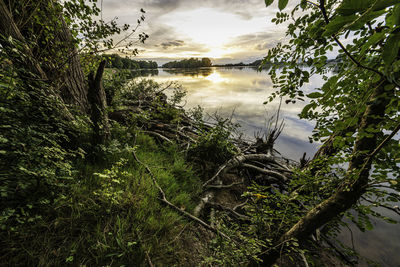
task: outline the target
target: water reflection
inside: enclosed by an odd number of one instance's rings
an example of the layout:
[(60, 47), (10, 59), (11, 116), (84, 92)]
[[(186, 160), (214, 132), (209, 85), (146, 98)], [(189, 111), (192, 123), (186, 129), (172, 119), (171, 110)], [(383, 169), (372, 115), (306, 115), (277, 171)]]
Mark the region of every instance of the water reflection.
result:
[(180, 75), (189, 76), (195, 78), (199, 78), (204, 77), (202, 78), (209, 76), (214, 71), (210, 68), (197, 68), (195, 69), (165, 69), (161, 70), (169, 74), (176, 75)]
[[(183, 85), (188, 92), (186, 108), (192, 108), (198, 105), (202, 106), (208, 114), (212, 114), (217, 112), (224, 116), (229, 116), (234, 112), (233, 117), (235, 121), (240, 123), (243, 131), (247, 138), (254, 138), (254, 132), (265, 130), (266, 123), (266, 119), (275, 114), (279, 104), (279, 99), (267, 105), (263, 105), (263, 103), (273, 91), (272, 83), (266, 72), (257, 72), (257, 68), (246, 67), (234, 68), (212, 68), (190, 69), (161, 69), (158, 75), (152, 78), (158, 82), (176, 81)], [(297, 103), (288, 105), (283, 104), (281, 113), (285, 121), (285, 128), (280, 138), (278, 139), (276, 147), (284, 156), (298, 160), (305, 151), (309, 155), (314, 153), (317, 145), (308, 143), (308, 138), (313, 128), (313, 124), (307, 121), (303, 121), (299, 120), (297, 115), (306, 103)], [(311, 82), (317, 86), (319, 86), (321, 82), (318, 78), (314, 78)], [(307, 91), (314, 87), (311, 84), (310, 88), (303, 88)]]
[(159, 74), (159, 70), (157, 69), (140, 69), (136, 70), (131, 70), (131, 72), (132, 78), (141, 77), (153, 77), (158, 75)]

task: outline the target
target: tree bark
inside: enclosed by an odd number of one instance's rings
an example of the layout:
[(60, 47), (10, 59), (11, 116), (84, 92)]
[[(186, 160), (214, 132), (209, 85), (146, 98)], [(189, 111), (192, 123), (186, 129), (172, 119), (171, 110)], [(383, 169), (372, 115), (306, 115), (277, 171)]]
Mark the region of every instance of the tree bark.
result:
[(82, 69), (79, 54), (77, 49), (73, 43), (72, 35), (63, 17), (60, 14), (60, 19), (62, 23), (62, 26), (57, 33), (57, 36), (60, 42), (66, 44), (66, 53), (68, 53), (67, 59), (66, 66), (65, 70), (61, 74), (61, 81), (63, 82), (60, 89), (61, 96), (65, 103), (74, 105), (79, 107), (84, 113), (89, 113), (89, 107), (90, 107), (87, 96), (88, 92), (88, 85), (86, 81), (84, 73)]
[[(35, 59), (32, 52), (28, 46), (24, 37), (15, 23), (9, 10), (7, 6), (3, 0), (0, 0), (0, 30), (5, 39), (0, 38), (0, 43), (4, 49), (8, 50), (13, 48), (13, 43), (12, 39), (18, 41), (23, 50), (19, 52), (25, 53), (25, 58), (17, 57), (13, 57), (14, 61), (12, 62), (18, 67), (26, 67), (32, 74), (36, 75), (38, 79), (43, 80), (47, 80), (47, 76), (39, 64)], [(27, 76), (26, 72), (24, 75)], [(10, 50), (6, 52), (11, 52)]]
[[(307, 238), (317, 229), (352, 207), (365, 192), (368, 185), (369, 172), (371, 168), (372, 158), (368, 155), (377, 147), (377, 133), (367, 135), (369, 126), (377, 127), (384, 119), (384, 111), (389, 102), (394, 90), (390, 92), (385, 92), (385, 82), (381, 82), (381, 84), (375, 88), (369, 100), (368, 105), (361, 119), (358, 129), (358, 136), (353, 149), (352, 156), (345, 178), (346, 182), (340, 187), (336, 193), (312, 209), (276, 242), (276, 244), (282, 244), (294, 238), (299, 240), (303, 240)], [(278, 259), (280, 246), (277, 247), (262, 256), (263, 266), (270, 266)]]
[(107, 144), (111, 137), (109, 124), (107, 111), (106, 98), (104, 89), (102, 85), (102, 77), (106, 63), (104, 59), (100, 64), (97, 70), (96, 77), (92, 71), (89, 75), (89, 84), (88, 99), (91, 105), (91, 121), (92, 119), (94, 133), (93, 138), (93, 145), (102, 144)]
[[(4, 0), (0, 0), (0, 29), (2, 34), (7, 38), (11, 37), (20, 43), (11, 43), (8, 39), (1, 39), (1, 45), (6, 48), (11, 48), (8, 53), (13, 60), (13, 64), (23, 70), (27, 70), (37, 76), (36, 78), (47, 82), (53, 89), (56, 94), (62, 99), (64, 103), (73, 105), (88, 114), (90, 108), (87, 97), (88, 89), (88, 85), (81, 66), (79, 54), (74, 43), (73, 37), (62, 15), (57, 13), (53, 5), (53, 0), (46, 0), (34, 6), (22, 7), (17, 8), (20, 14), (25, 14), (26, 18), (20, 18), (19, 21), (30, 21), (31, 23), (25, 23), (19, 27), (14, 20), (10, 10), (14, 6), (10, 3), (6, 4)], [(41, 24), (32, 19), (32, 14), (38, 10), (47, 11), (49, 18)], [(11, 56), (12, 48), (17, 48), (23, 56)], [(52, 36), (46, 36), (41, 32), (45, 26), (49, 30)]]

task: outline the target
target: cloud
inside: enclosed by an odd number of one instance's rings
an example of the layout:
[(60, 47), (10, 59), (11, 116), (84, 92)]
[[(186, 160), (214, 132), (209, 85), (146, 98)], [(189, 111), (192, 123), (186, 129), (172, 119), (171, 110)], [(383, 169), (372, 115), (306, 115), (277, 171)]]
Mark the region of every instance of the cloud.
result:
[[(161, 45), (160, 45), (163, 49), (167, 49), (171, 47), (176, 47), (183, 46), (185, 42), (182, 40), (172, 40), (174, 41), (169, 41), (161, 43)], [(156, 46), (158, 46), (157, 44)]]
[(229, 63), (242, 61), (247, 63), (263, 57), (267, 49), (272, 47), (281, 40), (284, 34), (284, 26), (278, 26), (270, 22), (277, 11), (276, 4), (269, 8), (265, 7), (264, 1), (260, 0), (160, 0), (103, 0), (103, 17), (106, 21), (118, 16), (118, 24), (128, 23), (135, 26), (141, 8), (145, 9), (145, 20), (137, 32), (144, 32), (150, 36), (144, 44), (136, 43), (136, 48), (145, 50), (144, 54), (139, 54), (139, 58), (154, 58), (154, 60), (172, 58), (180, 59), (185, 57), (204, 56), (215, 58), (214, 63)]

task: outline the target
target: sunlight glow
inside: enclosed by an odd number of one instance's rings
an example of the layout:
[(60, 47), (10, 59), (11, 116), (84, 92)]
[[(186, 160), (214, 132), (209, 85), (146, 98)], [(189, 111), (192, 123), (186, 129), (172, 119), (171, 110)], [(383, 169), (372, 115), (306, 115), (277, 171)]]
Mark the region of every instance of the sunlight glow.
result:
[(228, 46), (232, 41), (235, 38), (242, 35), (248, 34), (250, 29), (253, 31), (262, 31), (265, 26), (263, 21), (258, 18), (243, 20), (240, 16), (230, 13), (226, 13), (208, 8), (194, 9), (196, 10), (175, 13), (173, 17), (164, 23), (174, 28), (178, 28), (180, 33), (195, 43), (203, 45), (210, 52), (203, 52), (202, 56), (214, 58), (219, 58), (224, 57), (238, 50)]
[(213, 83), (220, 83), (225, 82), (228, 80), (224, 78), (219, 74), (219, 73), (214, 70), (214, 72), (206, 77), (205, 79), (212, 82)]

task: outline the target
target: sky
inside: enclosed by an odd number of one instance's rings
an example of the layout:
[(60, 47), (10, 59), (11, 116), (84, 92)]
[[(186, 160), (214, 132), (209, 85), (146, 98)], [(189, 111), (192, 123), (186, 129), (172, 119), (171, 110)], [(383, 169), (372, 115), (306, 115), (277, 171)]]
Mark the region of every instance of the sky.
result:
[[(272, 47), (277, 43), (284, 40), (285, 30), (285, 25), (276, 25), (270, 21), (278, 10), (276, 3), (267, 8), (263, 0), (122, 0), (102, 0), (103, 19), (107, 21), (117, 17), (119, 24), (127, 23), (135, 26), (140, 13), (140, 8), (144, 8), (146, 19), (137, 31), (144, 32), (150, 36), (144, 44), (135, 44), (139, 51), (138, 59), (154, 60), (161, 64), (174, 60), (193, 57), (199, 58), (208, 57), (212, 59), (213, 64), (221, 64), (242, 62), (249, 63), (262, 58), (266, 55), (268, 49)], [(291, 1), (290, 5), (293, 6), (297, 1)]]

